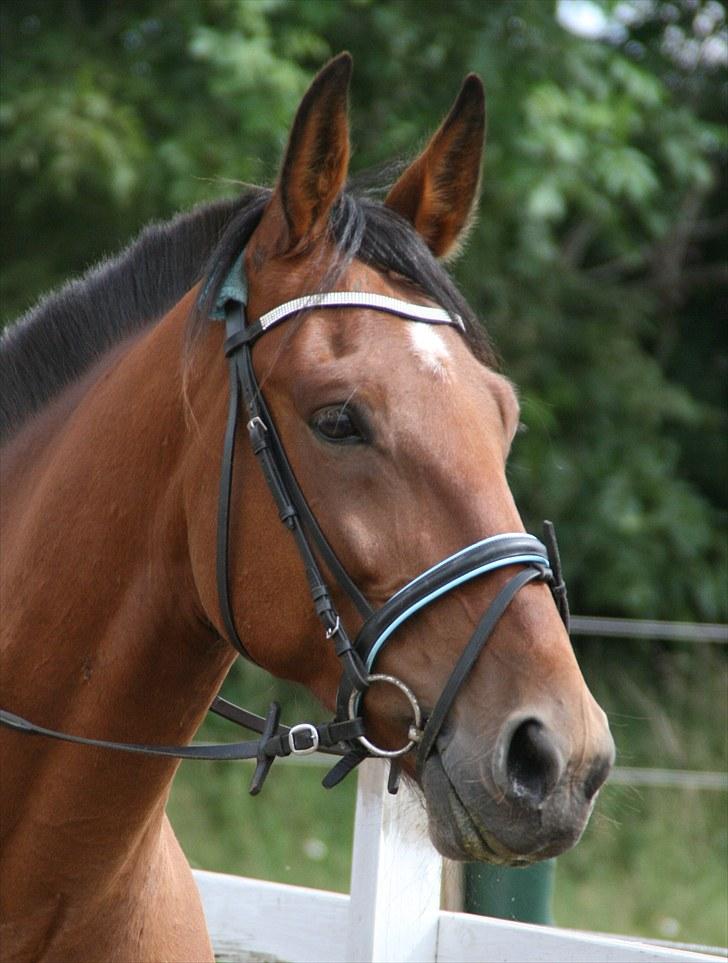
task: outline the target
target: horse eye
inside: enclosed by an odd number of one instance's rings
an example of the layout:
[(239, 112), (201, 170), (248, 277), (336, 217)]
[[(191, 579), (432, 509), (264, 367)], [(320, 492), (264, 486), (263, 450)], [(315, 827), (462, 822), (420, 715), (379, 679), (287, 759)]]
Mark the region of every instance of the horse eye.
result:
[(311, 425), (314, 431), (327, 442), (356, 444), (365, 442), (365, 438), (357, 423), (357, 419), (355, 413), (345, 405), (332, 405), (319, 410), (312, 416)]

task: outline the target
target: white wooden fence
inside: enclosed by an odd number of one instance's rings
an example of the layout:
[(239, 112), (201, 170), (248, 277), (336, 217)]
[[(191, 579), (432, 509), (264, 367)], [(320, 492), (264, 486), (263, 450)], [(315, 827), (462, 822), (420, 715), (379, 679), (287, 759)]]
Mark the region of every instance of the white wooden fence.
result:
[(519, 923), (440, 910), (442, 861), (428, 840), (422, 803), (404, 783), (396, 797), (386, 792), (386, 766), (378, 760), (367, 760), (359, 769), (350, 896), (341, 894), (201, 871), (196, 874), (216, 955), (223, 961), (314, 963), (399, 963), (406, 960), (415, 963), (472, 963), (545, 961), (599, 963), (645, 963), (649, 961), (725, 961), (723, 956), (624, 938)]

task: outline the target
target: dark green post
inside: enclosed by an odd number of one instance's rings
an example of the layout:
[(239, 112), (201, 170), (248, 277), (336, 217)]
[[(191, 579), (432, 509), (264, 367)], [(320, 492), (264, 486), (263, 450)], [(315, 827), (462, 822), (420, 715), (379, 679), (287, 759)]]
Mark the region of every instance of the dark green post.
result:
[(465, 912), (517, 921), (549, 925), (553, 925), (552, 910), (553, 886), (556, 860), (550, 859), (525, 868), (501, 867), (478, 863), (468, 863), (465, 867)]

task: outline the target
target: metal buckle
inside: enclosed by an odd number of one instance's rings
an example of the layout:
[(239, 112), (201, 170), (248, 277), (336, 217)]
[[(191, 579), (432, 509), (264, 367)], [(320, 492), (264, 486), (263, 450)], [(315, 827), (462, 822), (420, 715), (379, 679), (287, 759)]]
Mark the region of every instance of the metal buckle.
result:
[[(368, 750), (371, 755), (387, 758), (395, 758), (405, 754), (415, 747), (422, 737), (422, 731), (421, 726), (422, 718), (420, 706), (413, 692), (405, 683), (393, 676), (385, 674), (372, 674), (367, 676), (367, 683), (380, 682), (386, 682), (398, 688), (406, 697), (410, 703), (413, 712), (414, 722), (408, 729), (408, 743), (403, 747), (396, 750), (387, 750), (379, 747), (370, 742), (365, 736), (357, 736), (358, 741)], [(361, 693), (354, 689), (349, 698), (348, 709), (350, 721), (355, 719)]]
[(341, 625), (340, 617), (337, 613), (335, 624), (331, 627), (325, 630), (325, 636), (328, 641), (336, 634), (338, 633)]
[[(315, 725), (308, 723), (301, 723), (291, 727), (288, 733), (288, 744), (292, 755), (306, 755), (316, 752), (319, 746), (319, 735)], [(300, 749), (295, 744), (295, 735), (300, 732), (307, 732), (310, 736), (313, 744), (309, 747)]]
[(265, 432), (268, 432), (265, 424), (260, 417), (256, 415), (248, 421), (246, 426), (248, 431), (251, 432), (254, 428), (260, 429)]

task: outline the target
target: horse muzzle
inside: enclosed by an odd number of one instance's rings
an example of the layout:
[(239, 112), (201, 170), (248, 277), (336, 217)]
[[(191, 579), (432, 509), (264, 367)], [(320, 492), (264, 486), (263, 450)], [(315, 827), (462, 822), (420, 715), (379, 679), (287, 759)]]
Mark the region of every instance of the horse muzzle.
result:
[(421, 769), (420, 779), (426, 799), (431, 839), (442, 855), (455, 860), (477, 860), (506, 865), (525, 865), (563, 853), (577, 843), (589, 819), (599, 789), (606, 779), (614, 761), (614, 745), (607, 729), (590, 752), (569, 752), (556, 732), (535, 714), (520, 712), (507, 719), (492, 745), (479, 746), (459, 730), (443, 733)]

